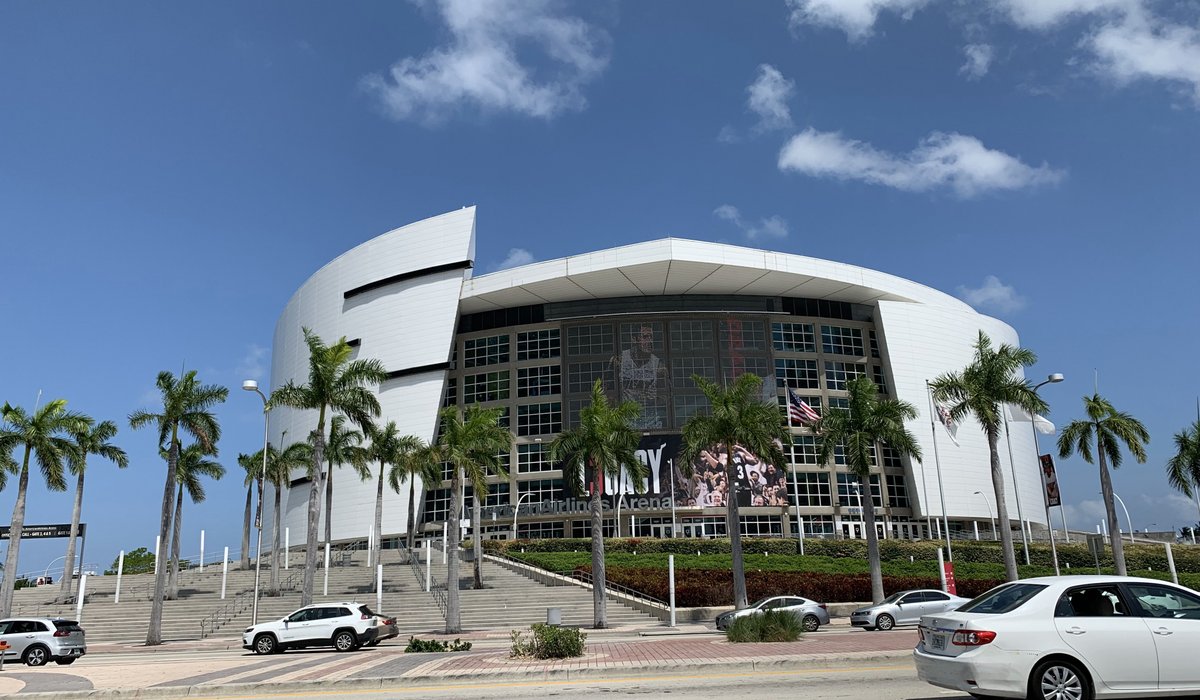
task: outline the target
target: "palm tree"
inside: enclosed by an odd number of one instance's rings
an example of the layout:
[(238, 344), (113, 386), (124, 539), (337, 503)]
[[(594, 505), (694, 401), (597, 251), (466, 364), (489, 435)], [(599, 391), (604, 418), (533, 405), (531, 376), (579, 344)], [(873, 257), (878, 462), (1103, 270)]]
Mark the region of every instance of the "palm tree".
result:
[(418, 478), (426, 485), (438, 482), (441, 474), (440, 465), (444, 460), (438, 447), (425, 444), (421, 439), (413, 437), (413, 449), (399, 452), (397, 459), (392, 460), (393, 466), (388, 476), (390, 488), (399, 495), (401, 483), (407, 481), (409, 485), (407, 547), (410, 551), (414, 547), (416, 525), (415, 482)]
[(118, 428), (113, 421), (104, 421), (98, 424), (90, 417), (84, 419), (71, 433), (75, 448), (73, 457), (70, 461), (70, 470), (77, 478), (71, 525), (60, 591), (61, 596), (65, 599), (71, 596), (73, 585), (73, 573), (75, 569), (75, 553), (81, 515), (87, 455), (97, 455), (108, 459), (121, 468), (128, 467), (128, 459), (124, 450), (108, 442), (116, 435)]
[[(180, 432), (190, 435), (207, 452), (215, 451), (220, 435), (220, 424), (210, 409), (228, 399), (228, 389), (217, 385), (200, 385), (194, 369), (177, 378), (167, 370), (157, 374), (156, 385), (162, 397), (162, 409), (159, 414), (141, 410), (129, 415), (130, 428), (137, 429), (153, 423), (158, 430), (158, 445), (167, 449), (167, 472), (160, 518), (160, 541), (164, 547), (169, 540), (173, 511), (173, 498), (177, 484), (177, 465), (181, 447)], [(156, 575), (146, 646), (161, 645), (162, 606), (167, 584), (167, 567), (160, 566)]]
[(9, 455), (18, 447), (23, 447), (23, 454), (18, 473), (18, 491), (11, 520), (9, 545), (4, 567), (5, 574), (0, 592), (0, 617), (7, 617), (11, 611), (12, 602), (22, 530), (24, 523), (31, 456), (35, 459), (49, 489), (53, 491), (65, 491), (64, 460), (74, 458), (74, 446), (68, 435), (84, 423), (84, 415), (66, 410), (66, 400), (56, 399), (30, 414), (21, 408), (12, 406), (6, 402), (0, 410), (0, 454)]
[[(271, 445), (267, 446), (267, 458), (265, 482), (271, 485), (273, 490), (273, 517), (271, 547), (270, 578), (268, 590), (273, 594), (277, 594), (279, 589), (279, 560), (280, 550), (282, 492), (290, 482), (292, 471), (303, 468), (311, 475), (312, 469), (312, 446), (306, 442), (297, 442), (288, 446), (281, 452)], [(263, 465), (262, 449), (252, 457), (256, 464)]]
[(998, 517), (1007, 580), (1014, 582), (1018, 577), (1012, 534), (1009, 524), (1004, 481), (998, 449), (998, 443), (1003, 423), (1003, 404), (1012, 404), (1031, 414), (1048, 412), (1048, 406), (1029, 383), (1016, 373), (1023, 368), (1031, 366), (1037, 362), (1036, 354), (1027, 349), (1004, 344), (994, 349), (989, 337), (980, 330), (972, 362), (960, 372), (943, 374), (930, 383), (933, 400), (947, 404), (951, 419), (958, 424), (968, 415), (975, 416), (988, 440), (990, 455), (990, 472)]
[[(383, 498), (385, 475), (388, 464), (397, 465), (410, 453), (419, 447), (423, 447), (424, 443), (414, 436), (401, 436), (394, 421), (389, 421), (386, 425), (371, 431), (370, 458), (379, 462), (376, 491), (374, 527), (375, 538), (372, 547), (372, 560), (378, 564), (382, 548), (382, 528)], [(397, 471), (394, 466), (392, 472)]]
[[(205, 451), (198, 443), (194, 443), (180, 450), (176, 471), (178, 486), (176, 500), (174, 507), (174, 519), (168, 585), (168, 599), (176, 599), (178, 595), (178, 575), (180, 564), (180, 556), (183, 498), (185, 490), (194, 504), (203, 502), (207, 496), (200, 478), (206, 476), (215, 480), (221, 479), (225, 473), (224, 467), (217, 462), (206, 458), (217, 455)], [(166, 460), (166, 451), (160, 450), (160, 455)]]
[(850, 407), (846, 410), (827, 410), (815, 427), (820, 445), (818, 464), (828, 464), (837, 446), (843, 446), (847, 468), (856, 476), (861, 487), (873, 602), (877, 604), (884, 598), (881, 564), (875, 520), (874, 497), (869, 468), (874, 464), (878, 444), (885, 444), (899, 454), (921, 460), (921, 450), (914, 435), (905, 427), (905, 421), (914, 419), (919, 415), (915, 407), (903, 401), (877, 398), (878, 389), (874, 381), (867, 377), (858, 377), (847, 384)]
[(317, 411), (318, 419), (313, 435), (312, 465), (308, 507), (305, 558), (301, 605), (309, 605), (312, 601), (317, 561), (317, 545), (322, 484), (321, 467), (324, 461), (326, 417), (330, 413), (341, 413), (360, 428), (366, 429), (381, 411), (378, 400), (369, 387), (383, 382), (388, 376), (379, 360), (350, 360), (353, 350), (344, 336), (331, 345), (327, 345), (307, 327), (302, 331), (310, 352), (308, 384), (298, 385), (291, 381), (273, 392), (268, 407), (283, 406)]
[(1119, 468), (1122, 458), (1120, 443), (1124, 443), (1139, 464), (1146, 462), (1145, 444), (1149, 442), (1149, 434), (1141, 422), (1127, 413), (1117, 411), (1110, 402), (1097, 394), (1083, 398), (1087, 419), (1073, 421), (1062, 429), (1058, 441), (1059, 455), (1064, 459), (1076, 452), (1089, 464), (1093, 464), (1092, 443), (1094, 439), (1099, 466), (1102, 498), (1105, 504), (1116, 573), (1119, 577), (1127, 575), (1122, 542), (1114, 502), (1113, 490), (1107, 464), (1111, 463), (1113, 469)]
[[(244, 484), (247, 488), (244, 511), (241, 552), (241, 568), (245, 570), (250, 568), (250, 541), (252, 525), (252, 500), (255, 486), (260, 480), (260, 473), (262, 465), (260, 452), (260, 458), (257, 462), (253, 455), (239, 454), (237, 460), (245, 472)], [(259, 508), (261, 518), (261, 498)]]
[(1190, 497), (1194, 494), (1193, 489), (1200, 488), (1200, 418), (1193, 425), (1175, 434), (1174, 439), (1176, 447), (1176, 454), (1167, 462), (1167, 473), (1169, 485)]
[(346, 418), (341, 415), (334, 415), (330, 422), (330, 434), (325, 449), (325, 456), (327, 467), (325, 475), (325, 542), (332, 542), (332, 512), (333, 478), (335, 467), (346, 464), (352, 467), (363, 482), (371, 476), (368, 464), (369, 458), (368, 450), (362, 447), (363, 433), (346, 426)]
[(502, 414), (501, 408), (485, 409), (473, 403), (462, 416), (454, 407), (443, 408), (440, 414), (440, 433), (438, 443), (443, 458), (453, 466), (450, 493), (449, 531), (447, 537), (455, 549), (447, 564), (447, 599), (446, 634), (461, 632), (461, 614), (459, 598), (458, 560), (461, 535), (459, 526), (460, 510), (460, 495), (464, 477), (475, 485), (486, 484), (487, 470), (499, 471), (503, 468), (497, 455), (511, 444), (511, 434), (497, 424)]
[(602, 502), (601, 498), (605, 476), (621, 480), (622, 471), (627, 472), (637, 492), (643, 491), (646, 477), (645, 466), (635, 455), (640, 439), (639, 431), (632, 427), (640, 412), (640, 405), (634, 401), (628, 400), (616, 405), (611, 404), (603, 389), (600, 379), (593, 384), (590, 404), (581, 409), (579, 426), (561, 434), (551, 443), (549, 455), (552, 462), (562, 463), (564, 481), (576, 489), (586, 482), (590, 491), (593, 601), (595, 629), (607, 628), (606, 581)]
[(775, 404), (763, 402), (761, 392), (762, 378), (750, 373), (740, 375), (727, 390), (695, 374), (692, 379), (708, 399), (711, 415), (696, 414), (689, 418), (682, 431), (683, 443), (679, 459), (687, 469), (705, 451), (713, 449), (726, 456), (726, 478), (728, 485), (726, 524), (731, 546), (735, 606), (740, 610), (748, 606), (737, 494), (738, 474), (732, 457), (735, 447), (740, 446), (768, 464), (784, 464), (781, 445), (791, 444), (791, 438)]

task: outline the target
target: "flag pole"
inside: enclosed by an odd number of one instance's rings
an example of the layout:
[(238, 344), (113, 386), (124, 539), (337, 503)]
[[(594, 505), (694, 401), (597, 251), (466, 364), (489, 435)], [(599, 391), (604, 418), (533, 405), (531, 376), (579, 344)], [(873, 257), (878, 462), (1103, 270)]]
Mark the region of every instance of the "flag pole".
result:
[[(793, 500), (795, 507), (795, 514), (797, 526), (797, 538), (801, 543), (800, 547), (803, 548), (803, 542), (804, 536), (802, 522), (799, 511), (800, 510), (799, 497), (799, 479), (796, 465), (794, 459), (789, 459), (789, 465), (791, 473), (793, 477)], [(786, 397), (785, 413), (790, 434), (794, 427), (791, 404), (792, 400), (791, 387), (785, 387)]]
[(1004, 421), (1005, 429), (1005, 434), (1010, 460), (1010, 468), (1013, 479), (1013, 489), (1017, 507), (1019, 523), (1022, 534), (1022, 541), (1026, 566), (1030, 565), (1029, 544), (1026, 529), (1026, 523), (1023, 516), (1021, 499), (1019, 493), (1019, 486), (1017, 482), (1017, 477), (1008, 424), (1009, 424), (1007, 413)]
[(943, 526), (947, 547), (947, 560), (953, 561), (952, 547), (942, 479), (940, 467), (940, 459), (937, 442), (936, 417), (936, 411), (932, 397), (931, 387), (928, 380), (926, 380), (927, 397), (930, 406), (931, 426), (931, 432), (933, 440), (935, 459), (935, 466), (942, 513)]

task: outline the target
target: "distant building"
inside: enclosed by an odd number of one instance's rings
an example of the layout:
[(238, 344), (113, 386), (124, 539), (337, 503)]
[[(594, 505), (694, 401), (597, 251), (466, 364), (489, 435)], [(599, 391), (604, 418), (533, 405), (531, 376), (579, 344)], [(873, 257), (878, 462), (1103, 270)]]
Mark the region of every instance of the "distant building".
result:
[[(801, 518), (807, 536), (863, 537), (862, 514), (854, 479), (839, 464), (818, 465), (812, 432), (796, 423), (789, 465), (761, 465), (755, 456), (738, 454), (742, 475), (736, 484), (725, 484), (719, 466), (698, 462), (690, 479), (674, 460), (682, 424), (706, 404), (691, 375), (724, 381), (748, 371), (764, 377), (765, 399), (778, 401), (785, 421), (788, 390), (818, 413), (845, 401), (845, 381), (861, 374), (872, 378), (884, 394), (911, 402), (922, 414), (909, 426), (921, 442), (926, 462), (910, 462), (881, 445), (874, 476), (878, 524), (885, 537), (936, 537), (929, 520), (941, 515), (935, 452), (952, 530), (961, 536), (990, 538), (993, 503), (986, 438), (972, 420), (959, 427), (955, 445), (941, 425), (931, 422), (925, 380), (966, 365), (980, 329), (998, 343), (1020, 344), (1015, 330), (945, 293), (882, 272), (802, 256), (680, 239), (662, 239), (474, 276), (475, 208), (470, 207), (398, 228), (347, 251), (318, 271), (292, 296), (274, 330), (271, 387), (307, 379), (307, 351), (300, 328), (307, 326), (329, 342), (345, 335), (361, 358), (379, 358), (391, 374), (378, 391), (384, 420), (395, 420), (401, 432), (435, 440), (437, 411), (446, 405), (502, 407), (514, 440), (507, 479), (496, 478), (484, 503), (484, 536), (510, 538), (515, 506), (518, 537), (583, 537), (591, 534), (586, 505), (547, 458), (548, 446), (557, 433), (573, 425), (595, 379), (600, 378), (613, 397), (641, 404), (642, 450), (653, 472), (645, 495), (633, 496), (632, 484), (609, 484), (605, 535), (670, 537), (673, 518), (680, 536), (724, 536), (724, 497), (739, 497), (744, 534), (795, 536)], [(1011, 475), (1016, 472), (1025, 519), (1045, 525), (1041, 483), (1029, 423), (1016, 423), (1000, 449), (1014, 525), (1018, 510)], [(374, 488), (345, 467), (334, 474), (333, 539), (365, 539), (373, 521)], [(452, 498), (447, 483), (417, 484), (419, 531), (440, 531)], [(271, 442), (301, 439), (314, 428), (316, 415), (280, 408), (271, 412)], [(284, 500), (292, 544), (303, 543), (308, 478), (298, 472)], [(406, 528), (408, 490), (385, 493), (384, 537), (401, 536)]]

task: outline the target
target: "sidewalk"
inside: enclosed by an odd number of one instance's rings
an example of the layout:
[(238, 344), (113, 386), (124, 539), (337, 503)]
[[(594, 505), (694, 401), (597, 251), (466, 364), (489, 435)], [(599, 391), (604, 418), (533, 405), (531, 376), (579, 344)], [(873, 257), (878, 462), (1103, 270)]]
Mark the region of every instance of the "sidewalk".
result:
[(316, 690), (336, 681), (338, 689), (374, 689), (448, 682), (520, 680), (560, 680), (638, 675), (755, 670), (770, 667), (830, 667), (873, 660), (908, 658), (917, 640), (915, 630), (873, 633), (834, 627), (810, 634), (795, 643), (731, 644), (720, 635), (693, 624), (673, 631), (666, 627), (589, 631), (585, 656), (573, 659), (545, 661), (509, 658), (509, 637), (492, 632), (460, 635), (474, 644), (470, 652), (435, 654), (405, 654), (405, 636), (376, 647), (342, 655), (327, 649), (300, 650), (267, 657), (246, 653), (236, 641), (226, 639), (171, 644), (150, 648), (134, 645), (98, 645), (74, 666), (33, 668), (8, 663), (0, 676), (0, 697), (18, 693), (23, 697), (218, 697), (267, 689), (285, 692)]

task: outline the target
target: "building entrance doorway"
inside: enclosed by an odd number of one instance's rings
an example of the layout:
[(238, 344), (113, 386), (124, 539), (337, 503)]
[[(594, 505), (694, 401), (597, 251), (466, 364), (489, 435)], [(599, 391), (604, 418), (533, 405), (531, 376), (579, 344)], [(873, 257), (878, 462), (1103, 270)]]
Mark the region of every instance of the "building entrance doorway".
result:
[(706, 533), (706, 525), (702, 523), (692, 524), (685, 523), (682, 527), (684, 538), (704, 538), (711, 535)]
[(865, 528), (863, 522), (851, 521), (843, 521), (841, 524), (844, 539), (865, 539)]
[(650, 536), (656, 538), (670, 538), (673, 536), (671, 524), (654, 524), (650, 526)]

